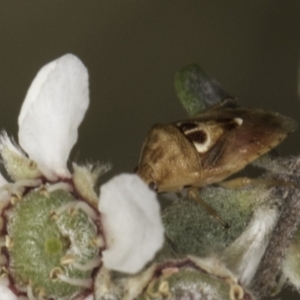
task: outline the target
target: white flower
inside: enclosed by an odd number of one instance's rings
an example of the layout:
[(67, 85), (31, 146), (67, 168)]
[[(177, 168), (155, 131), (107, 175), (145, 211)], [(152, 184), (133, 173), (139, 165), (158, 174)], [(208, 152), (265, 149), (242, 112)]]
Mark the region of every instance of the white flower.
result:
[[(94, 185), (100, 175), (107, 170), (108, 166), (79, 166), (73, 163), (73, 174), (67, 169), (67, 161), (71, 150), (77, 140), (78, 127), (83, 119), (89, 104), (88, 73), (82, 62), (74, 55), (68, 54), (42, 67), (29, 89), (19, 115), (19, 142), (21, 149), (3, 133), (0, 142), (0, 150), (7, 172), (15, 182), (9, 183), (0, 173), (0, 197), (3, 210), (7, 210), (6, 217), (0, 220), (4, 224), (5, 230), (8, 234), (6, 238), (0, 234), (0, 247), (11, 248), (10, 258), (0, 255), (0, 265), (3, 264), (10, 270), (7, 260), (14, 260), (14, 273), (18, 264), (15, 234), (20, 226), (25, 233), (17, 236), (26, 236), (24, 243), (20, 247), (25, 254), (27, 242), (32, 236), (36, 239), (43, 235), (43, 231), (27, 236), (27, 224), (19, 226), (23, 219), (33, 220), (37, 224), (44, 214), (40, 211), (32, 212), (32, 208), (24, 210), (32, 214), (19, 217), (20, 206), (33, 202), (38, 206), (41, 200), (47, 204), (51, 201), (47, 214), (62, 232), (54, 233), (43, 239), (42, 249), (49, 255), (57, 255), (64, 251), (66, 255), (59, 260), (59, 265), (46, 274), (46, 281), (53, 280), (92, 291), (93, 286), (91, 272), (103, 263), (106, 268), (131, 273), (138, 272), (152, 258), (163, 243), (163, 229), (158, 204), (155, 196), (137, 175), (121, 175), (102, 186), (100, 200), (94, 191)], [(64, 290), (54, 294), (46, 288), (35, 287), (30, 277), (31, 286), (23, 287), (22, 292), (27, 289), (27, 297), (32, 300), (38, 296), (46, 300), (48, 296), (56, 299), (69, 299), (81, 293), (76, 290), (66, 297)], [(19, 298), (9, 289), (9, 277), (0, 280), (0, 300), (14, 300)], [(75, 210), (81, 210), (84, 215), (71, 224), (67, 218), (76, 218)], [(72, 278), (73, 269), (86, 272)], [(43, 225), (36, 225), (38, 228), (48, 232)], [(55, 201), (60, 203), (57, 207), (52, 207)], [(93, 299), (92, 294), (88, 294), (88, 300)], [(11, 209), (8, 205), (9, 201), (13, 204)], [(70, 264), (71, 270), (65, 272)], [(77, 222), (81, 225), (69, 225)], [(82, 218), (87, 221), (82, 225)], [(17, 199), (26, 199), (21, 202)], [(44, 264), (39, 263), (42, 269)], [(88, 244), (84, 244), (85, 238)]]
[(4, 285), (0, 285), (0, 294), (1, 300), (18, 300), (17, 296), (6, 286)]
[(67, 165), (67, 160), (71, 150), (77, 140), (77, 130), (84, 116), (89, 104), (88, 74), (87, 70), (80, 60), (74, 55), (68, 54), (44, 66), (39, 72), (33, 81), (24, 100), (18, 120), (19, 128), (19, 143), (33, 161), (37, 163), (39, 168), (46, 176), (61, 177), (69, 176)]
[(102, 221), (107, 237), (107, 243), (108, 249), (103, 252), (103, 261), (107, 268), (123, 272), (134, 273), (138, 271), (145, 265), (145, 261), (150, 261), (161, 246), (164, 238), (162, 229), (162, 225), (159, 213), (160, 209), (156, 200), (156, 196), (137, 175), (134, 176), (126, 174), (122, 174), (114, 178), (100, 188), (101, 200), (99, 204), (99, 209), (102, 214)]

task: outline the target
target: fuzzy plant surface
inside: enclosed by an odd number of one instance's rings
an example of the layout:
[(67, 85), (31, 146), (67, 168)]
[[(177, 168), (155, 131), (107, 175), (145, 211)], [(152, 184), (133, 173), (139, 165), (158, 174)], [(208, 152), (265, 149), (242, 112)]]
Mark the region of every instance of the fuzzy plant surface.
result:
[[(299, 171), (300, 157), (278, 158), (268, 153), (253, 162), (253, 165), (263, 169), (263, 176), (242, 184), (240, 188), (228, 189), (210, 186), (202, 188), (201, 197), (219, 213), (221, 218), (228, 221), (231, 226), (227, 229), (222, 228), (198, 206), (184, 198), (165, 210), (163, 216), (166, 232), (176, 247), (177, 254), (184, 255), (191, 253), (201, 257), (217, 257), (233, 272), (250, 292), (254, 299), (267, 299), (278, 293), (285, 286), (291, 287), (299, 291), (300, 258), (299, 236), (300, 228), (299, 224), (300, 216), (300, 175)], [(183, 106), (190, 116), (195, 116), (209, 107), (232, 97), (225, 91), (197, 65), (193, 64), (184, 68), (177, 73), (175, 79), (175, 88)], [(292, 132), (298, 126), (294, 121)], [(179, 217), (182, 212), (184, 218)]]
[[(141, 299), (150, 300), (180, 299), (221, 300), (263, 300), (277, 294), (285, 285), (300, 291), (300, 229), (298, 222), (300, 215), (300, 157), (283, 158), (257, 154), (252, 164), (262, 169), (262, 175), (252, 180), (246, 178), (216, 185), (206, 184), (193, 194), (182, 192), (172, 204), (161, 211), (153, 183), (147, 184), (136, 174), (120, 174), (98, 188), (99, 177), (110, 169), (110, 165), (72, 163), (70, 168), (67, 163), (71, 149), (77, 140), (77, 131), (89, 104), (88, 73), (82, 62), (73, 54), (67, 54), (43, 67), (38, 73), (26, 95), (18, 119), (19, 129), (18, 144), (3, 131), (0, 140), (0, 153), (6, 173), (0, 176), (0, 300), (126, 300)], [(181, 69), (175, 76), (175, 89), (188, 115), (192, 118), (214, 107), (222, 115), (223, 109), (238, 109), (235, 101), (196, 64)], [(196, 138), (196, 150), (210, 149), (210, 141), (205, 135), (206, 131), (201, 131), (201, 135), (192, 135), (196, 129), (194, 120), (192, 124), (180, 124), (182, 133)], [(284, 133), (293, 131), (297, 124), (292, 120), (274, 113), (264, 115), (263, 110), (257, 110), (257, 114), (276, 121), (276, 126), (280, 128), (280, 119)], [(237, 114), (233, 119), (221, 118), (222, 128), (221, 132), (242, 126), (243, 118)], [(211, 177), (216, 178), (220, 171), (214, 166), (215, 160), (206, 161), (206, 172), (211, 166)], [(215, 120), (210, 116), (203, 121), (214, 125)], [(191, 198), (195, 193), (202, 201), (195, 201)], [(275, 141), (274, 145), (282, 141), (286, 134)]]
[[(262, 175), (254, 179), (242, 178), (223, 183), (218, 186), (208, 185), (199, 190), (199, 195), (219, 217), (208, 213), (208, 209), (191, 199), (188, 194), (178, 194), (178, 199), (162, 211), (162, 218), (165, 228), (165, 243), (151, 263), (147, 264), (143, 270), (133, 276), (127, 274), (101, 269), (98, 279), (99, 285), (96, 295), (101, 299), (204, 299), (215, 300), (268, 299), (279, 293), (284, 286), (299, 289), (300, 259), (299, 227), (298, 223), (300, 216), (299, 197), (300, 157), (278, 158), (268, 153), (262, 156), (258, 155), (252, 164), (262, 170)], [(200, 67), (194, 64), (181, 69), (175, 76), (175, 88), (181, 101), (191, 120), (196, 120), (197, 116), (213, 106), (222, 111), (223, 107), (237, 108), (236, 102), (220, 86), (215, 80), (210, 78)], [(279, 116), (283, 122), (282, 126), (289, 132), (294, 131), (297, 126), (296, 122), (275, 113), (271, 116)], [(196, 128), (186, 126), (186, 131), (192, 131)]]
[(96, 293), (99, 286), (97, 279), (102, 269), (134, 274), (142, 270), (147, 262), (151, 261), (163, 244), (164, 232), (160, 214), (160, 207), (155, 195), (136, 174), (120, 174), (98, 188), (99, 177), (110, 169), (110, 165), (97, 163), (83, 164), (73, 163), (70, 169), (68, 165), (69, 155), (78, 137), (78, 128), (83, 119), (89, 104), (88, 73), (80, 59), (71, 54), (67, 54), (44, 66), (37, 74), (28, 91), (19, 114), (19, 145), (3, 131), (0, 137), (0, 154), (6, 172), (0, 178), (0, 300), (90, 300), (104, 298)]

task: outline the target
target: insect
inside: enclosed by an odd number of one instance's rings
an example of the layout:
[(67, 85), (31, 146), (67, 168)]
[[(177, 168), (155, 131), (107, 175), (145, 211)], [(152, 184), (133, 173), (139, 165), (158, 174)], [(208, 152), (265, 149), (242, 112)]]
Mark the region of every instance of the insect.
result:
[[(297, 126), (296, 122), (290, 118), (276, 113), (259, 109), (238, 107), (233, 99), (228, 99), (217, 104), (192, 118), (168, 124), (156, 124), (150, 130), (142, 148), (137, 174), (154, 190), (159, 193), (168, 192), (180, 192), (184, 187), (200, 188), (213, 183), (218, 183), (242, 169), (251, 162), (276, 146), (283, 141), (290, 132), (294, 131)], [(194, 189), (191, 194), (193, 198), (197, 197)]]

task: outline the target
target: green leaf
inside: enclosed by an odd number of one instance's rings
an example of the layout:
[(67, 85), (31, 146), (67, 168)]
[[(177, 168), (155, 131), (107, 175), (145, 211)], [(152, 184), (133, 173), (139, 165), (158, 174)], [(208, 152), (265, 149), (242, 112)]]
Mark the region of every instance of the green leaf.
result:
[(221, 88), (217, 81), (211, 78), (205, 73), (201, 67), (196, 64), (192, 64), (185, 67), (175, 74), (175, 89), (178, 96), (184, 108), (187, 112), (190, 117), (197, 114), (209, 107), (227, 98), (231, 98), (229, 94)]

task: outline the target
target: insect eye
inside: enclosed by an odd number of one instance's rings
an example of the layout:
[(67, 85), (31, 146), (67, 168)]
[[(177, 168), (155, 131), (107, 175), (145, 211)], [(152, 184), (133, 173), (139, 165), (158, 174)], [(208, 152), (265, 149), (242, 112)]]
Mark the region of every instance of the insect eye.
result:
[(158, 190), (158, 188), (156, 184), (154, 183), (156, 182), (150, 182), (149, 184), (149, 188), (155, 192), (159, 191)]

